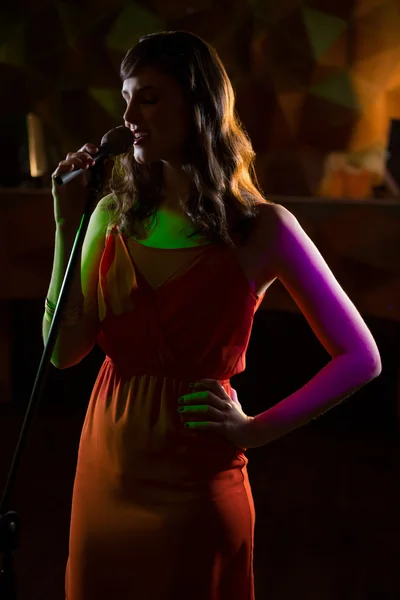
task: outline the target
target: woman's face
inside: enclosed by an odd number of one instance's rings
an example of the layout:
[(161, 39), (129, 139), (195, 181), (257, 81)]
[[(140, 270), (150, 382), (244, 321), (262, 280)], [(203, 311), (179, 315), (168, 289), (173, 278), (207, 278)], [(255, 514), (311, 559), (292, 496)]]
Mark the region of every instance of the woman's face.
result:
[(182, 165), (182, 151), (189, 131), (188, 120), (188, 108), (182, 88), (171, 76), (158, 70), (154, 67), (141, 68), (133, 77), (123, 80), (122, 93), (127, 105), (123, 117), (126, 126), (134, 132), (139, 131), (148, 132), (146, 136), (134, 146), (134, 156), (137, 162), (146, 163), (164, 161), (174, 166)]

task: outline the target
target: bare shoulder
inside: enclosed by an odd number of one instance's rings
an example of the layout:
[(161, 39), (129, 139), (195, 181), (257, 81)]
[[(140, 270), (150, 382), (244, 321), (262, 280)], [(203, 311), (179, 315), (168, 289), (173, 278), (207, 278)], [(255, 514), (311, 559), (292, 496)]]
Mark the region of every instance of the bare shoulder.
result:
[(105, 214), (109, 215), (114, 205), (114, 198), (113, 194), (109, 194), (107, 195), (102, 197), (99, 201), (97, 205), (97, 207), (102, 214), (107, 213)]
[(293, 213), (282, 205), (270, 202), (266, 202), (258, 205), (258, 219), (261, 227), (264, 234), (268, 233), (272, 235), (281, 233), (284, 228), (294, 224), (297, 220)]
[(270, 203), (265, 203), (259, 207), (257, 242), (259, 250), (265, 255), (270, 269), (276, 278), (283, 279), (291, 277), (304, 280), (308, 279), (318, 272), (327, 272), (328, 268), (319, 251), (294, 214), (282, 205)]
[(268, 254), (269, 258), (269, 263), (272, 259), (277, 260), (283, 256), (284, 249), (292, 236), (302, 234), (306, 235), (295, 215), (282, 205), (266, 202), (258, 206), (257, 229), (256, 240), (258, 247)]
[(112, 218), (114, 203), (113, 195), (109, 194), (101, 198), (97, 204), (92, 216), (92, 219), (98, 231), (103, 233), (105, 236), (112, 221), (111, 216)]

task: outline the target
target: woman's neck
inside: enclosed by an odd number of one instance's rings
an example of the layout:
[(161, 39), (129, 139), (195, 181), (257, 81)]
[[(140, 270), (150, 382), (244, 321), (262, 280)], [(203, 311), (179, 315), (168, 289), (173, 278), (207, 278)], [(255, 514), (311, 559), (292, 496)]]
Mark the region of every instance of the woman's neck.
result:
[(172, 207), (179, 207), (179, 199), (180, 197), (184, 203), (186, 201), (189, 195), (191, 187), (191, 183), (188, 174), (183, 171), (181, 166), (172, 165), (164, 162), (163, 167), (163, 174), (162, 193), (164, 198), (163, 203)]

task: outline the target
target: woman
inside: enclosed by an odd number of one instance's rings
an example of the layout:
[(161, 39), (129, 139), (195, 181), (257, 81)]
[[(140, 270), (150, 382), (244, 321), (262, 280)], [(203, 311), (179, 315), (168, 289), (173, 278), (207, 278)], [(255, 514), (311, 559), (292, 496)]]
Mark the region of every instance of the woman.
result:
[[(380, 373), (379, 351), (364, 322), (291, 212), (262, 198), (253, 169), (254, 151), (235, 113), (233, 88), (215, 51), (200, 38), (185, 32), (164, 32), (143, 37), (126, 55), (121, 66), (122, 94), (126, 102), (124, 123), (137, 135), (132, 149), (114, 164), (110, 186), (111, 193), (99, 201), (91, 217), (82, 251), (81, 272), (75, 279), (51, 362), (60, 369), (77, 364), (98, 342), (106, 356), (93, 389), (81, 435), (73, 494), (66, 586), (67, 600), (135, 599), (158, 600), (254, 600), (253, 567), (254, 506), (247, 474), (245, 449), (264, 445), (323, 413)], [(244, 414), (229, 378), (243, 371), (253, 317), (271, 283), (278, 278), (293, 297), (332, 359), (308, 384), (272, 408), (254, 417)], [(42, 332), (45, 340), (84, 203), (86, 179), (82, 175), (63, 187), (53, 186), (56, 227), (54, 267), (47, 300)], [(54, 175), (92, 164), (96, 147), (89, 143), (60, 162)]]

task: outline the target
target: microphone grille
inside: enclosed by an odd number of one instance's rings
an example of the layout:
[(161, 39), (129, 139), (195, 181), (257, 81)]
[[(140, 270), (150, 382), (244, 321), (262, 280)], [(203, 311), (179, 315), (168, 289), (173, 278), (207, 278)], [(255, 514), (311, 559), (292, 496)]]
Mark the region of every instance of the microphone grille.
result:
[(122, 154), (128, 151), (133, 144), (134, 140), (134, 136), (130, 129), (122, 125), (115, 128), (107, 132), (103, 137), (101, 141), (101, 148), (109, 153), (109, 154), (116, 155)]

